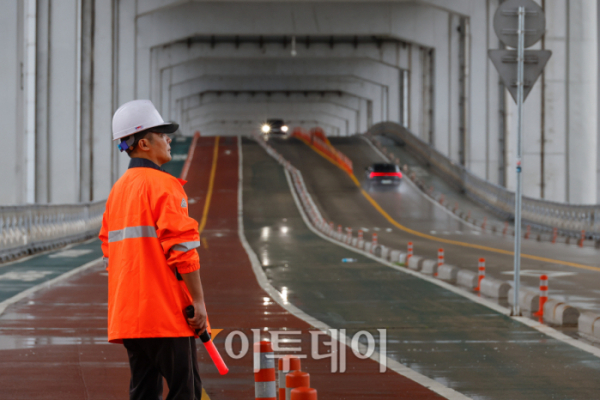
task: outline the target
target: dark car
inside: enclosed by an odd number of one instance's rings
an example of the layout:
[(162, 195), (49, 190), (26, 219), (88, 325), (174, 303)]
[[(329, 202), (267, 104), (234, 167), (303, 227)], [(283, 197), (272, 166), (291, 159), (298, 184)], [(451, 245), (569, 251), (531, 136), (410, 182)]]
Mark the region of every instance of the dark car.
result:
[(398, 186), (400, 183), (402, 178), (402, 174), (399, 167), (395, 164), (383, 163), (376, 163), (367, 168), (365, 173), (367, 181), (369, 185), (388, 186)]
[(282, 119), (269, 119), (261, 126), (261, 131), (265, 134), (284, 134), (288, 132), (288, 127)]

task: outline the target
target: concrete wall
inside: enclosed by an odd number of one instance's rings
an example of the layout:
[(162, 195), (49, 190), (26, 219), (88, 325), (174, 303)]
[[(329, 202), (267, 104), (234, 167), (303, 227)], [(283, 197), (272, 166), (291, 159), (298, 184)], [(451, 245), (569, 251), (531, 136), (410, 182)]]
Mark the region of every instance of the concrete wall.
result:
[[(184, 2), (173, 0), (7, 0), (0, 3), (0, 49), (5, 56), (0, 59), (0, 116), (6, 121), (0, 135), (7, 151), (0, 159), (0, 204), (41, 203), (68, 203), (106, 198), (112, 184), (127, 169), (128, 157), (118, 152), (111, 140), (111, 115), (120, 104), (136, 98), (151, 98), (165, 118), (181, 121), (181, 134), (188, 135), (199, 129), (205, 134), (237, 134), (255, 129), (264, 118), (281, 117), (306, 128), (321, 124), (330, 135), (343, 135), (366, 131), (370, 125), (384, 120), (403, 121), (415, 134), (478, 175), (510, 189), (514, 188), (515, 108), (512, 99), (505, 94), (496, 71), (487, 57), (487, 49), (501, 47), (491, 25), (499, 0), (331, 1), (204, 1)], [(598, 166), (598, 10), (595, 2), (580, 0), (544, 1), (548, 30), (543, 42), (535, 46), (552, 50), (553, 57), (525, 104), (524, 181), (527, 196), (579, 203), (596, 203), (600, 187)], [(409, 77), (405, 86), (409, 103), (402, 103), (403, 75)], [(291, 53), (291, 37), (297, 40), (295, 57)], [(354, 37), (361, 38), (360, 44), (346, 41)], [(242, 44), (224, 40), (239, 37)], [(334, 42), (316, 41), (332, 37)]]

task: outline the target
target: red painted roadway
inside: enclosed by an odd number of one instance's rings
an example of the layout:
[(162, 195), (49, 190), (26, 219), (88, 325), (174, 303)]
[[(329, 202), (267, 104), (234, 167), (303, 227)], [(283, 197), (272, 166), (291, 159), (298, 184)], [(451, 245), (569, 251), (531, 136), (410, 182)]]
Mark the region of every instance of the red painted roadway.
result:
[[(301, 331), (301, 343), (297, 344), (309, 358), (302, 360), (304, 370), (310, 373), (312, 386), (318, 390), (319, 399), (436, 399), (441, 397), (418, 384), (391, 371), (379, 373), (379, 364), (371, 360), (359, 360), (348, 350), (346, 373), (330, 373), (330, 359), (312, 360), (310, 356), (310, 326), (272, 301), (264, 300), (268, 296), (258, 285), (247, 255), (238, 237), (237, 217), (238, 154), (236, 138), (221, 138), (218, 158), (218, 165), (210, 209), (200, 251), (202, 276), (210, 321), (213, 328), (224, 329), (214, 340), (230, 369), (226, 377), (218, 374), (203, 348), (199, 348), (199, 363), (204, 386), (211, 399), (254, 399), (254, 392), (251, 345), (249, 354), (237, 360), (229, 357), (224, 350), (225, 337), (235, 329), (247, 334), (252, 344), (251, 329), (282, 330)], [(9, 308), (0, 318), (0, 399), (127, 399), (129, 370), (124, 347), (106, 343), (106, 325), (107, 281), (105, 271), (99, 266), (86, 273), (81, 274), (51, 288), (37, 293)], [(214, 138), (201, 138), (197, 143), (186, 187), (190, 200), (190, 214), (199, 221), (202, 217), (212, 160)], [(237, 341), (233, 350), (239, 351), (240, 347)], [(320, 354), (327, 350), (321, 343)]]

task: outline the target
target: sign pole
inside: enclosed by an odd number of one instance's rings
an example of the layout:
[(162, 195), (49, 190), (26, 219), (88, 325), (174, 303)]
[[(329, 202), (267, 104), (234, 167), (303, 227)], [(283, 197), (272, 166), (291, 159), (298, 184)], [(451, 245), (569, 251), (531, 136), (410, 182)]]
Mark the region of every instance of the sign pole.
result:
[(517, 85), (517, 98), (518, 120), (516, 167), (515, 215), (515, 241), (514, 264), (514, 296), (512, 316), (521, 316), (519, 301), (520, 281), (521, 237), (521, 211), (522, 189), (522, 141), (523, 119), (523, 103), (524, 81), (524, 51), (525, 21), (525, 7), (520, 6), (518, 9), (518, 49), (517, 62), (518, 66)]

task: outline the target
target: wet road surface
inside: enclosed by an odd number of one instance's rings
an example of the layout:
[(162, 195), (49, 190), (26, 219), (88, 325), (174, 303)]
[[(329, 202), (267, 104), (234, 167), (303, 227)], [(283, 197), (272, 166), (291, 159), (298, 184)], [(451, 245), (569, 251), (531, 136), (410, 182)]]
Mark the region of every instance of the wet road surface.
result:
[[(351, 333), (361, 330), (373, 331), (379, 328), (387, 329), (387, 350), (390, 357), (474, 399), (596, 399), (600, 389), (600, 360), (594, 356), (551, 338), (518, 322), (428, 282), (389, 268), (323, 240), (309, 230), (300, 217), (292, 198), (281, 167), (257, 145), (244, 145), (244, 223), (248, 240), (257, 253), (272, 284), (288, 297), (290, 302), (333, 327), (346, 329)], [(320, 157), (311, 157), (309, 152), (292, 150), (293, 143), (277, 146), (287, 156), (295, 153), (298, 158), (291, 162), (296, 165), (299, 158), (316, 173), (303, 175), (307, 183), (318, 194), (315, 198), (328, 217), (336, 221), (352, 216), (359, 220), (354, 227), (363, 225), (385, 227), (375, 214), (366, 213), (356, 208), (355, 203), (358, 199), (350, 185), (342, 185), (344, 175), (335, 176), (332, 166), (318, 162)], [(356, 258), (356, 263), (343, 263), (341, 258)], [(393, 233), (382, 237), (391, 242), (394, 238)], [(426, 217), (411, 218), (409, 222)]]
[[(107, 343), (107, 274), (100, 261), (86, 271), (33, 294), (10, 306), (0, 317), (0, 398), (24, 400), (35, 399), (127, 399), (130, 373), (124, 346)], [(206, 394), (201, 399), (251, 399), (254, 395), (252, 344), (254, 337), (270, 337), (272, 331), (282, 331), (284, 353), (290, 345), (301, 347), (303, 354), (310, 353), (313, 328), (274, 302), (258, 283), (238, 232), (238, 209), (237, 196), (238, 180), (237, 141), (232, 138), (222, 138), (217, 154), (219, 158), (211, 201), (202, 235), (201, 260), (201, 272), (209, 316), (214, 334), (214, 342), (230, 369), (229, 374), (220, 377), (200, 342), (198, 353), (199, 366)], [(330, 374), (332, 361), (327, 357), (321, 360), (303, 359), (303, 369), (311, 374), (312, 387), (317, 388), (321, 398), (352, 399), (437, 399), (441, 398), (426, 388), (390, 370), (379, 374), (379, 364), (371, 360), (362, 360), (348, 353), (345, 373)], [(199, 140), (186, 187), (190, 202), (190, 214), (199, 221), (203, 217), (208, 194), (207, 189), (212, 160), (214, 137)], [(64, 250), (48, 254), (49, 259), (39, 262), (50, 269), (54, 259), (61, 259), (60, 267), (67, 270), (81, 265), (77, 257), (64, 257)], [(232, 342), (233, 359), (227, 351), (224, 343), (233, 331), (249, 339), (250, 350), (240, 358), (242, 347), (239, 335)], [(100, 242), (94, 241), (84, 245), (91, 248), (92, 252), (80, 253), (80, 257), (96, 255)], [(318, 346), (318, 354), (326, 355), (328, 348), (322, 336)], [(288, 342), (288, 337), (301, 340), (297, 343)], [(51, 257), (62, 252), (62, 257)]]
[[(372, 233), (377, 231), (380, 243), (393, 248), (405, 250), (408, 241), (413, 241), (415, 254), (433, 259), (437, 258), (437, 250), (441, 247), (445, 249), (445, 259), (448, 264), (477, 271), (477, 262), (480, 257), (486, 258), (486, 269), (488, 276), (505, 280), (513, 280), (513, 256), (439, 243), (428, 239), (416, 237), (400, 230), (384, 218), (365, 198), (347, 175), (299, 141), (291, 140), (273, 140), (268, 142), (295, 166), (301, 170), (308, 189), (317, 205), (326, 219), (344, 227), (352, 227), (355, 236), (358, 229), (365, 228), (365, 239), (370, 240)], [(521, 264), (522, 274), (522, 285), (537, 289), (540, 275), (546, 272), (549, 276), (549, 296), (565, 302), (580, 309), (600, 312), (600, 290), (598, 286), (600, 271), (591, 271), (560, 264), (560, 260), (573, 262), (600, 268), (600, 250), (589, 247), (581, 248), (572, 245), (544, 243), (533, 240), (524, 240), (522, 245), (523, 253), (555, 259), (558, 263), (550, 263), (522, 258)], [(514, 244), (511, 236), (503, 237), (499, 234), (483, 233), (455, 217), (444, 209), (428, 200), (419, 190), (406, 182), (402, 182), (397, 191), (370, 191), (369, 193), (392, 218), (407, 227), (443, 239), (451, 239), (506, 250), (512, 252)], [(333, 139), (332, 143), (353, 161), (355, 174), (360, 181), (364, 174), (364, 168), (383, 159), (363, 139), (356, 137)]]

